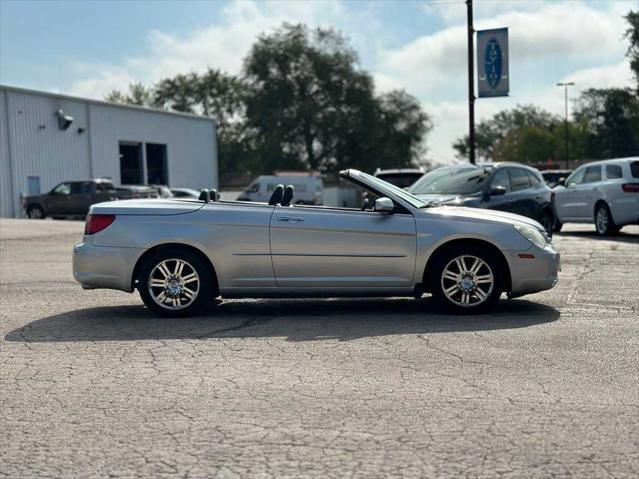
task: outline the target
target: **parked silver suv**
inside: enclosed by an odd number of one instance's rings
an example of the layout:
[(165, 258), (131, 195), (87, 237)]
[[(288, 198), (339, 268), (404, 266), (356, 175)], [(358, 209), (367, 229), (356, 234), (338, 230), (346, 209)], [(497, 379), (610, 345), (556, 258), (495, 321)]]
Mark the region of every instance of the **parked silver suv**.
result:
[(639, 157), (613, 159), (589, 163), (577, 168), (566, 180), (564, 185), (558, 186), (553, 190), (555, 194), (555, 206), (557, 217), (555, 231), (559, 231), (564, 223), (572, 222), (577, 223), (587, 223), (594, 222), (598, 234), (603, 235), (616, 234), (623, 225), (639, 223)]

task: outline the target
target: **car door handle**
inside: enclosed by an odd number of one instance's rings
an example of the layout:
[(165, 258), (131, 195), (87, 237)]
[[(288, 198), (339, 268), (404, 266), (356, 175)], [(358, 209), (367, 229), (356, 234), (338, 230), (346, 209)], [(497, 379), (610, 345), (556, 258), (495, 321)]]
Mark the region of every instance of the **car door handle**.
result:
[(281, 222), (303, 222), (305, 218), (301, 217), (285, 216), (280, 216), (276, 218), (278, 219), (277, 220)]

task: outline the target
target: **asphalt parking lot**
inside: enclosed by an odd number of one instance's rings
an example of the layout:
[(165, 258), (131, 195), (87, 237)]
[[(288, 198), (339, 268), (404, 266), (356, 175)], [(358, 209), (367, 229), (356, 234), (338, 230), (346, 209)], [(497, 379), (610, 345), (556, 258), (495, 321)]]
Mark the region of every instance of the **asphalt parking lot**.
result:
[(205, 316), (181, 320), (153, 319), (135, 295), (111, 291), (83, 291), (71, 277), (71, 247), (80, 239), (83, 222), (11, 220), (0, 220), (0, 477), (347, 477), (524, 477), (636, 477), (639, 472), (639, 227), (626, 227), (617, 238), (599, 239), (591, 226), (568, 226), (554, 241), (562, 256), (560, 282), (554, 290), (501, 303), (494, 315), (455, 317), (436, 311), (429, 300), (397, 299), (226, 301), (212, 307)]

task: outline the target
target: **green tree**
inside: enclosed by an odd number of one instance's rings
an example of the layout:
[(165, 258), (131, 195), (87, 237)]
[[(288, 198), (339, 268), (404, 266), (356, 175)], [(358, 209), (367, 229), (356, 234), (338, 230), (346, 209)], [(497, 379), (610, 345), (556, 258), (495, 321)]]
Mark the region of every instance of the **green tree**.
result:
[(639, 99), (631, 89), (610, 88), (608, 89), (589, 89), (581, 93), (575, 102), (573, 115), (576, 122), (585, 126), (586, 158), (609, 158), (639, 155)]
[[(514, 109), (501, 111), (489, 119), (481, 121), (476, 128), (476, 154), (479, 159), (485, 161), (521, 161), (529, 163), (545, 162), (549, 157), (557, 158), (558, 150), (550, 151), (550, 145), (556, 145), (556, 138), (551, 140), (550, 136), (555, 137), (559, 134), (558, 130), (563, 123), (559, 117), (533, 105), (518, 105)], [(453, 147), (457, 152), (459, 158), (468, 158), (469, 143), (468, 134), (454, 142)], [(535, 137), (546, 145), (539, 149), (531, 139)]]
[(141, 83), (131, 83), (128, 88), (128, 93), (123, 93), (117, 90), (113, 90), (106, 94), (105, 100), (116, 103), (129, 104), (143, 106), (153, 106), (152, 95), (152, 90), (148, 88)]
[[(430, 127), (429, 119), (415, 100), (403, 92), (392, 92), (379, 98), (375, 96), (373, 81), (369, 74), (358, 66), (356, 54), (342, 35), (331, 29), (309, 30), (306, 26), (286, 24), (273, 33), (261, 36), (253, 46), (244, 64), (244, 74), (249, 87), (247, 102), (247, 124), (256, 133), (265, 170), (276, 167), (334, 170), (347, 166), (369, 169), (379, 166), (405, 166), (419, 159), (424, 138)], [(393, 151), (393, 145), (400, 145), (401, 149)]]
[(630, 11), (625, 17), (626, 21), (628, 22), (629, 26), (625, 33), (625, 37), (629, 40), (630, 44), (626, 54), (630, 61), (630, 65), (635, 75), (637, 91), (639, 94), (639, 12)]
[(202, 74), (193, 73), (176, 75), (175, 77), (163, 79), (154, 86), (153, 93), (154, 106), (163, 108), (211, 117), (216, 120), (218, 145), (219, 168), (222, 173), (235, 173), (250, 168), (249, 162), (254, 154), (250, 149), (250, 143), (246, 138), (246, 132), (244, 127), (246, 87), (245, 83), (239, 78), (214, 69), (210, 68)]

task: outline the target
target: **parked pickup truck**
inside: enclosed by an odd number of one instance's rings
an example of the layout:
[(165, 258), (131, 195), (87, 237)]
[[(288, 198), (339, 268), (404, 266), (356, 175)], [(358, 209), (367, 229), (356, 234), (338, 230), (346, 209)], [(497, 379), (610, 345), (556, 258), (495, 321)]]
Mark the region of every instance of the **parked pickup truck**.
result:
[(85, 216), (88, 212), (90, 206), (96, 203), (117, 200), (137, 198), (157, 198), (158, 194), (156, 189), (147, 186), (131, 185), (115, 187), (110, 179), (93, 179), (78, 181), (68, 181), (61, 183), (45, 194), (23, 197), (22, 206), (28, 218), (35, 219), (41, 219), (47, 216), (54, 217), (66, 217)]

